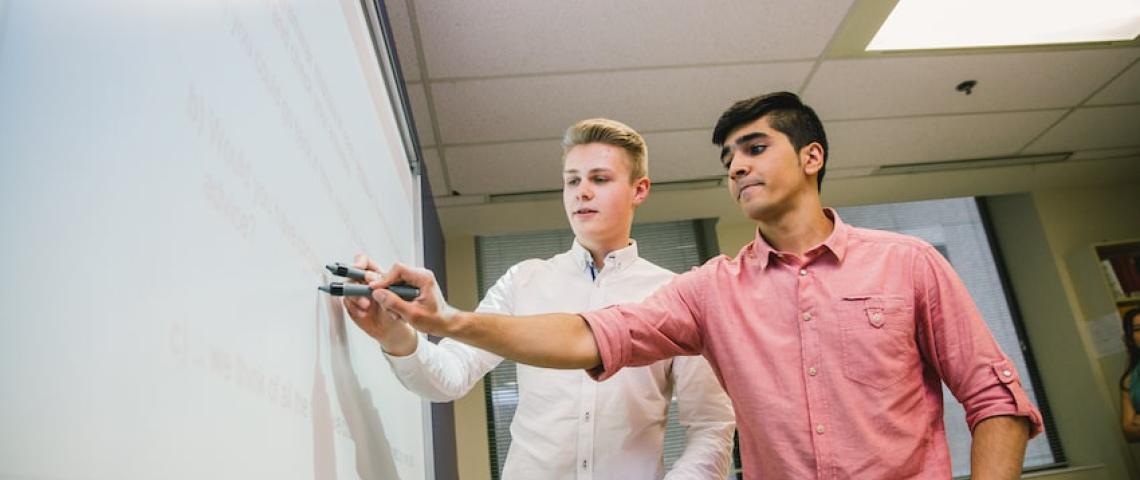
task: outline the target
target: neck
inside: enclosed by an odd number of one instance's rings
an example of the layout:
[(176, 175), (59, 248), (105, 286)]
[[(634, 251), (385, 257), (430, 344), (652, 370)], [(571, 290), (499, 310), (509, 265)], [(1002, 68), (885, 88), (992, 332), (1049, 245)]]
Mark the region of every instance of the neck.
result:
[(801, 255), (827, 239), (834, 229), (834, 222), (825, 215), (818, 196), (810, 196), (799, 203), (773, 215), (769, 218), (758, 220), (758, 228), (764, 239), (776, 250)]
[(579, 238), (579, 243), (590, 253), (596, 269), (601, 270), (604, 266), (604, 262), (607, 255), (612, 252), (627, 247), (630, 243), (629, 235), (619, 238), (603, 240), (590, 240)]

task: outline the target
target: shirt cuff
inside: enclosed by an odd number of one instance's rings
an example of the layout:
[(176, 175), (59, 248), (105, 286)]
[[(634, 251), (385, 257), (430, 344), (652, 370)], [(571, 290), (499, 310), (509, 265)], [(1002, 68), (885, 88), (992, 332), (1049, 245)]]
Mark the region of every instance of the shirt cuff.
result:
[(580, 314), (591, 329), (601, 360), (601, 365), (588, 370), (585, 372), (597, 381), (602, 381), (611, 377), (615, 374), (629, 362), (631, 354), (631, 341), (628, 329), (622, 327), (620, 311), (615, 306), (606, 309)]
[(1007, 359), (989, 365), (991, 372), (996, 382), (981, 396), (986, 397), (999, 397), (986, 402), (984, 406), (967, 412), (967, 420), (972, 433), (976, 425), (985, 419), (997, 416), (1016, 416), (1025, 417), (1030, 423), (1030, 438), (1034, 437), (1043, 431), (1043, 422), (1040, 412), (1029, 400), (1021, 384), (1019, 374)]
[(389, 353), (381, 348), (384, 356), (395, 370), (400, 371), (410, 371), (415, 367), (427, 363), (426, 350), (421, 343), (425, 340), (417, 331), (416, 336), (416, 347), (413, 352), (405, 356), (397, 356)]

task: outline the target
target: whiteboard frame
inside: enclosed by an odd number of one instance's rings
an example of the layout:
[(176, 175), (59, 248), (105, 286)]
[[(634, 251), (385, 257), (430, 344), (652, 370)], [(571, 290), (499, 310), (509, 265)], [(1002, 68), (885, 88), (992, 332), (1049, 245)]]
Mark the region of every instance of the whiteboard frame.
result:
[[(414, 257), (415, 266), (423, 267), (424, 263), (423, 209), (421, 176), (424, 172), (419, 140), (414, 124), (407, 92), (397, 55), (391, 25), (383, 0), (360, 0), (361, 8), (366, 16), (365, 20), (382, 75), (389, 92), (388, 98), (396, 118), (396, 122), (412, 176), (412, 199), (414, 211), (413, 227), (415, 240)], [(421, 400), (423, 422), (422, 429), (424, 442), (425, 480), (436, 480), (435, 467), (432, 406), (429, 400)]]

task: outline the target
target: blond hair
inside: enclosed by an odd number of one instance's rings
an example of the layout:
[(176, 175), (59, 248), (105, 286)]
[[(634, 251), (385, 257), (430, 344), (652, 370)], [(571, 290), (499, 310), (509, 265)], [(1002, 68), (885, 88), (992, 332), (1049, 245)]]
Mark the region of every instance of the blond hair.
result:
[(614, 146), (622, 149), (628, 154), (630, 170), (630, 183), (648, 176), (648, 156), (647, 147), (642, 136), (629, 126), (617, 121), (601, 118), (594, 118), (580, 121), (567, 129), (562, 139), (563, 155), (563, 161), (568, 152), (576, 146), (594, 143), (600, 143)]

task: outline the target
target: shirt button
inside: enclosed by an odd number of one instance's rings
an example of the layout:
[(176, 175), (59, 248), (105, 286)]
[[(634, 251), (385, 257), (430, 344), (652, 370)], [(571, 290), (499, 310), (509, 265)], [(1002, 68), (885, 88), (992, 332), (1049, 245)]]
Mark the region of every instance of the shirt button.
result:
[(804, 312), (802, 315), (802, 320), (806, 322), (806, 321), (810, 321), (812, 318), (812, 314), (809, 312)]
[(809, 377), (810, 376), (815, 376), (817, 373), (817, 369), (814, 367), (810, 367), (808, 370)]
[(876, 313), (872, 314), (872, 319), (876, 321), (882, 320), (881, 319), (881, 314), (879, 313)]
[(1007, 369), (1002, 371), (1002, 375), (1007, 378), (1012, 376), (1012, 372), (1009, 370)]
[(588, 412), (585, 412), (584, 417), (585, 421), (588, 422), (590, 421), (590, 412), (586, 411)]
[(582, 468), (583, 470), (587, 469), (588, 465), (588, 461), (587, 460), (583, 460), (582, 463)]
[(799, 272), (800, 276), (806, 276), (808, 272), (807, 271), (806, 269), (801, 269)]
[(821, 434), (821, 435), (825, 432), (825, 428), (823, 424), (818, 424), (815, 429), (817, 434)]

